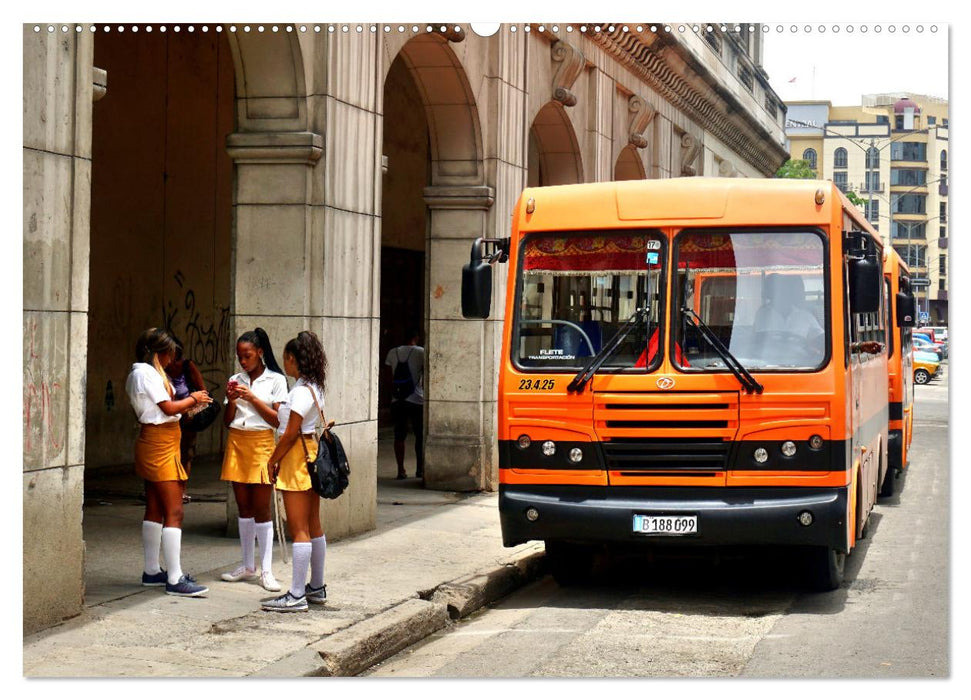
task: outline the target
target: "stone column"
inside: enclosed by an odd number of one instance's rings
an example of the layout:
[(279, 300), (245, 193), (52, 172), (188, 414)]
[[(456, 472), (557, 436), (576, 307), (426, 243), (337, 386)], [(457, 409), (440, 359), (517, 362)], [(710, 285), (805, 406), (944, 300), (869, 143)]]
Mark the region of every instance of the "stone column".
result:
[(23, 629), (26, 634), (80, 613), (83, 602), (84, 545), (82, 535), (84, 452), (84, 409), (87, 330), (93, 80), (104, 86), (104, 73), (93, 69), (93, 36), (87, 32), (76, 33), (72, 24), (65, 33), (58, 25), (53, 32), (23, 26), (23, 361), (23, 582)]
[(468, 259), (472, 241), (479, 236), (493, 236), (488, 215), (495, 198), (494, 189), (488, 186), (437, 186), (424, 189), (430, 218), (427, 263), (429, 298), (425, 390), (425, 484), (431, 489), (467, 491), (491, 488), (495, 479), (497, 462), (495, 429), (497, 348), (501, 333), (505, 285), (495, 279), (492, 319), (485, 321), (463, 319), (461, 312), (461, 267)]

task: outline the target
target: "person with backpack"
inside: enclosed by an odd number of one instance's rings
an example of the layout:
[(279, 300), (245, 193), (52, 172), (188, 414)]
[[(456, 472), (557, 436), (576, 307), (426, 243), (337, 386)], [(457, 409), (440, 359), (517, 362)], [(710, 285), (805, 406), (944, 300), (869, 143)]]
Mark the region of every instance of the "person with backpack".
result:
[(405, 479), (407, 475), (404, 466), (405, 442), (410, 424), (415, 436), (416, 478), (423, 479), (423, 377), (425, 353), (424, 348), (418, 344), (420, 336), (418, 330), (411, 330), (406, 337), (406, 343), (390, 350), (385, 363), (392, 370), (392, 398), (390, 407), (394, 424), (394, 451), (397, 464), (397, 479)]

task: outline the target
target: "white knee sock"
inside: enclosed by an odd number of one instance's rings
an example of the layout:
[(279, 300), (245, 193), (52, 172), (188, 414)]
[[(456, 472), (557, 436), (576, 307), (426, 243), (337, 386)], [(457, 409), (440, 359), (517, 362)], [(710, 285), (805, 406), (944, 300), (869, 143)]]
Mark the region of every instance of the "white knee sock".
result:
[(243, 566), (250, 570), (255, 570), (254, 555), (255, 518), (238, 518), (239, 531), (242, 553), (242, 560)]
[(173, 585), (177, 583), (183, 574), (180, 562), (181, 536), (182, 533), (181, 528), (169, 527), (164, 527), (161, 532), (161, 546), (167, 567), (167, 575), (168, 583)]
[(310, 584), (313, 588), (318, 589), (324, 584), (324, 568), (326, 549), (326, 537), (323, 535), (319, 537), (311, 539), (312, 550), (311, 557), (311, 567)]
[(261, 564), (260, 567), (263, 572), (272, 572), (272, 561), (273, 539), (274, 534), (272, 521), (255, 523), (256, 538), (259, 545), (260, 560)]
[(160, 553), (162, 530), (162, 523), (147, 521), (142, 521), (142, 540), (144, 555), (144, 572), (150, 574), (157, 574), (161, 571), (160, 562)]
[(305, 595), (306, 579), (311, 558), (312, 546), (311, 542), (294, 542), (292, 546), (292, 555), (293, 559), (292, 572), (292, 582), (289, 590), (294, 596), (299, 597)]

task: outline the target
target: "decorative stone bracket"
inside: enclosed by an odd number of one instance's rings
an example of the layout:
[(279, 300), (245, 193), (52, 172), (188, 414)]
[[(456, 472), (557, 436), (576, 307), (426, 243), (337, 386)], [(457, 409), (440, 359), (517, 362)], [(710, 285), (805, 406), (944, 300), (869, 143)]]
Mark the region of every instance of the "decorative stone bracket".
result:
[(105, 96), (107, 91), (107, 71), (96, 67), (92, 67), (93, 94), (92, 101), (95, 102), (99, 100)]
[(236, 163), (281, 163), (314, 165), (320, 158), (323, 152), (323, 136), (312, 132), (240, 132), (227, 135), (226, 142), (227, 152)]
[(628, 104), (628, 108), (631, 115), (630, 119), (628, 140), (631, 145), (641, 149), (647, 147), (649, 141), (642, 135), (647, 127), (653, 120), (657, 112), (651, 103), (645, 99), (637, 95), (632, 95), (629, 99)]
[(495, 190), (491, 186), (483, 185), (475, 186), (432, 186), (424, 188), (424, 201), (430, 209), (469, 209), (490, 210), (495, 200)]
[(685, 176), (696, 176), (698, 172), (694, 164), (701, 150), (701, 144), (696, 138), (686, 133), (681, 136), (682, 155), (681, 174)]
[(574, 106), (577, 102), (577, 98), (571, 89), (582, 71), (585, 61), (583, 54), (575, 47), (562, 40), (558, 40), (551, 47), (552, 60), (560, 64), (555, 72), (552, 85), (553, 93), (553, 100), (559, 102), (565, 106)]

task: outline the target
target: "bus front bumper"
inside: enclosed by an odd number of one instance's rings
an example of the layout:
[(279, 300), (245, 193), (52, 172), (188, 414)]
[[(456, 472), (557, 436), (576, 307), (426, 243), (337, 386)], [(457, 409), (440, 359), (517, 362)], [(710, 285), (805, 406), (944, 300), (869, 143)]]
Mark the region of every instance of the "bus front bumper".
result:
[[(778, 487), (744, 488), (710, 487), (685, 488), (675, 487), (604, 487), (501, 484), (499, 494), (500, 519), (504, 545), (508, 547), (532, 540), (558, 540), (584, 543), (700, 546), (710, 545), (822, 545), (847, 552), (847, 489)], [(697, 515), (697, 533), (682, 535), (647, 535), (633, 532), (634, 515)], [(812, 514), (812, 523), (806, 526), (800, 522), (800, 514)], [(531, 508), (537, 516), (533, 522), (526, 516)]]

